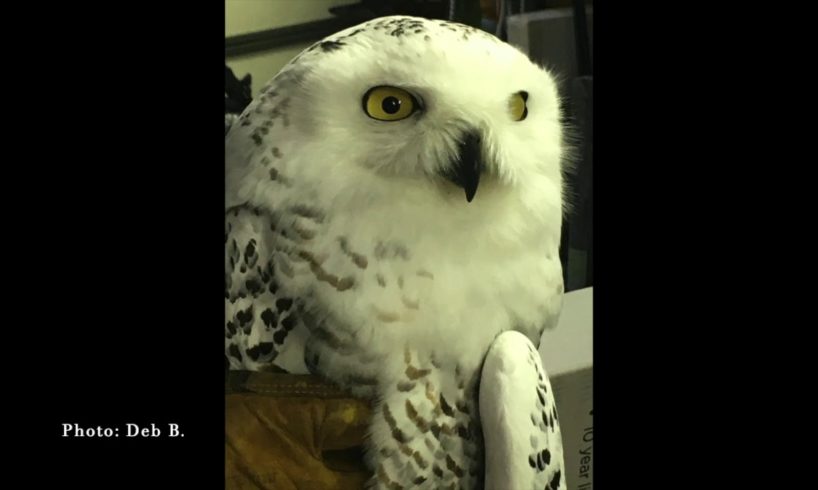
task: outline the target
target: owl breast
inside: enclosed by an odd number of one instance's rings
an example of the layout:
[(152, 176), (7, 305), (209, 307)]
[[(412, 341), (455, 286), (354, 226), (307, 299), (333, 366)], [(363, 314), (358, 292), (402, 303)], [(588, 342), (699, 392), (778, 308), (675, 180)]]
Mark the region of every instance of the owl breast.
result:
[(519, 330), (538, 345), (541, 332), (556, 320), (561, 305), (562, 275), (557, 247), (542, 236), (510, 245), (493, 247), (489, 243), (456, 248), (451, 242), (459, 237), (440, 239), (431, 236), (389, 235), (378, 233), (378, 227), (368, 227), (373, 233), (327, 234), (313, 250), (320, 264), (313, 274), (312, 290), (309, 295), (314, 311), (322, 311), (329, 317), (330, 329), (345, 337), (354, 337), (355, 345), (373, 355), (386, 356), (401, 352), (406, 346), (423, 351), (435, 351), (442, 360), (447, 357), (471, 364), (477, 364), (494, 337), (503, 330)]

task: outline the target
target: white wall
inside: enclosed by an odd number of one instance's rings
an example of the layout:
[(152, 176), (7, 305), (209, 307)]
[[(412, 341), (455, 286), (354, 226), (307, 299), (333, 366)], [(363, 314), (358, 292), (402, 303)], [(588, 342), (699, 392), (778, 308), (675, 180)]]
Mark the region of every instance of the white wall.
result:
[[(231, 36), (329, 18), (333, 17), (328, 9), (333, 6), (356, 3), (356, 0), (225, 0), (225, 36)], [(234, 72), (237, 77), (241, 78), (249, 72), (252, 77), (252, 86), (254, 95), (288, 62), (300, 52), (319, 39), (311, 41), (247, 55), (227, 58), (226, 63)]]

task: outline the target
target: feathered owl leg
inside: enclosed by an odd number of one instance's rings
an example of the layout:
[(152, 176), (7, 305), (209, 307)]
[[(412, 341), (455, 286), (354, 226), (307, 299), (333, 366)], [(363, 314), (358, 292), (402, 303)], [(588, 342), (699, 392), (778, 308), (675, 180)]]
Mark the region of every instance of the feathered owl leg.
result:
[(487, 490), (515, 489), (560, 490), (566, 489), (562, 439), (553, 392), (547, 374), (543, 368), (539, 354), (527, 337), (519, 332), (511, 331), (499, 335), (490, 348), (484, 363), (480, 384), (479, 402), (482, 428), (485, 433), (486, 466), (485, 481)]
[(408, 488), (439, 489), (472, 489), (481, 487), (483, 458), (482, 440), (477, 409), (477, 370), (467, 373), (458, 368), (447, 369), (437, 365), (432, 358), (407, 349), (402, 360), (394, 360), (401, 365), (397, 375), (380, 387), (382, 398), (375, 407), (368, 448), (367, 460), (375, 473), (367, 488), (380, 489)]

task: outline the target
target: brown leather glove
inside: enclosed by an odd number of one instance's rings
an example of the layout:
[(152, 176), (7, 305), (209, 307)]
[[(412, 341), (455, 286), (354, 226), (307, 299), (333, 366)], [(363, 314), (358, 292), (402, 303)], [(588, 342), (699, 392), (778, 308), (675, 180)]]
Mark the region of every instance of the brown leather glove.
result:
[(371, 474), (364, 466), (362, 448), (370, 417), (371, 410), (367, 402), (352, 398), (337, 388), (314, 376), (255, 372), (231, 371), (227, 373), (226, 406), (226, 489), (273, 489), (277, 490), (316, 489), (361, 489)]

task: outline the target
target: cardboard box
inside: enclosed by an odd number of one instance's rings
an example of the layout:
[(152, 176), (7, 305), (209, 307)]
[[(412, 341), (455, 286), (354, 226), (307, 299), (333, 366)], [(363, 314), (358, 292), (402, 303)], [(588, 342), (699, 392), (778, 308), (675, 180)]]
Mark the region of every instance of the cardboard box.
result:
[(565, 293), (563, 310), (557, 327), (544, 333), (540, 347), (540, 353), (554, 392), (563, 438), (566, 471), (565, 480), (567, 487), (573, 490), (591, 490), (593, 478), (592, 466), (593, 456), (593, 287)]

